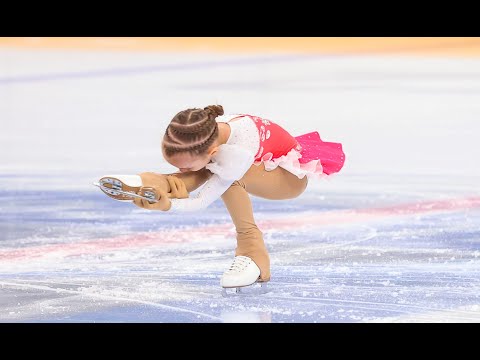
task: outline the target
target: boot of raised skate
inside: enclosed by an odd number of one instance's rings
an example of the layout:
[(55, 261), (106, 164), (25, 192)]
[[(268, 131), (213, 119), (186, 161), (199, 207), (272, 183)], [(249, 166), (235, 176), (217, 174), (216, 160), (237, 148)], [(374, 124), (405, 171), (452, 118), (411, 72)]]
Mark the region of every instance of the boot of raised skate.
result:
[(151, 201), (155, 201), (155, 188), (159, 188), (168, 193), (170, 198), (188, 198), (189, 194), (186, 190), (182, 180), (176, 176), (153, 173), (142, 173), (138, 175), (127, 175), (123, 174), (109, 175), (102, 176), (98, 182), (93, 184), (100, 188), (104, 193), (115, 200), (127, 202), (132, 201), (134, 197), (142, 197), (138, 195), (141, 187), (144, 187), (144, 195), (147, 200)]

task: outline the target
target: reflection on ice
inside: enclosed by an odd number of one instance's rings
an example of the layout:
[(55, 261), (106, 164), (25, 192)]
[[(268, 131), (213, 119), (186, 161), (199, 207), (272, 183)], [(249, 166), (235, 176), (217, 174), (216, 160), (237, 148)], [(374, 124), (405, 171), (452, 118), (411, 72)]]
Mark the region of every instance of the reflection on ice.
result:
[(221, 316), (223, 322), (228, 323), (272, 323), (272, 317), (271, 312), (268, 311), (264, 312), (244, 311), (222, 311)]

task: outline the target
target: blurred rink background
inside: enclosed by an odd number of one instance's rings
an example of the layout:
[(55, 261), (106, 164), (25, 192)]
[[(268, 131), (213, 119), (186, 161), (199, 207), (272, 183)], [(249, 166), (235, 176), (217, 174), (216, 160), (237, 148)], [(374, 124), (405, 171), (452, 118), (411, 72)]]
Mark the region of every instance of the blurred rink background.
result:
[[(480, 322), (480, 38), (0, 38), (0, 322)], [(171, 118), (180, 110), (217, 103), (223, 105), (226, 113), (250, 113), (276, 121), (295, 136), (318, 129), (323, 141), (342, 142), (347, 161), (341, 172), (323, 180), (310, 183), (307, 190), (295, 200), (273, 201), (252, 197), (256, 220), (266, 239), (272, 262), (272, 280), (268, 294), (222, 298), (218, 279), (233, 259), (235, 230), (220, 198), (205, 211), (180, 215), (142, 210), (132, 205), (113, 201), (91, 184), (104, 174), (177, 171), (162, 159), (160, 141)]]

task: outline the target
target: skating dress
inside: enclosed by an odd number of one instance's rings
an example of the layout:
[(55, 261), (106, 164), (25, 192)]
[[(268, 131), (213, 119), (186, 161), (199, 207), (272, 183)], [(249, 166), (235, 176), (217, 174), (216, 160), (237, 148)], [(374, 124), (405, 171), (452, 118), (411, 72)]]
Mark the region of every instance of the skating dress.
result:
[(212, 157), (212, 161), (205, 167), (213, 173), (195, 196), (185, 199), (171, 199), (172, 205), (170, 211), (194, 211), (206, 208), (223, 194), (231, 185), (234, 181), (242, 178), (252, 165), (259, 166), (263, 165), (266, 171), (271, 171), (280, 166), (300, 178), (306, 177), (318, 179), (340, 171), (345, 161), (345, 155), (342, 148), (342, 144), (322, 141), (318, 132), (314, 131), (298, 136), (293, 136), (286, 130), (279, 125), (270, 120), (246, 114), (236, 114), (216, 117), (216, 122), (225, 122), (229, 124), (231, 132), (226, 144), (220, 145), (218, 150)]

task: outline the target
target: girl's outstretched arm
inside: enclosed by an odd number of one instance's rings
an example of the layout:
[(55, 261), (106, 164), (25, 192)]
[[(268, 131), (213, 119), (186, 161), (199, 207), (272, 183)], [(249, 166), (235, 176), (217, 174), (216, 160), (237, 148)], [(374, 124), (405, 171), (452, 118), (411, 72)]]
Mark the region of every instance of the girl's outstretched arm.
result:
[(196, 211), (207, 207), (217, 199), (230, 187), (233, 182), (230, 180), (221, 179), (217, 174), (213, 174), (206, 182), (202, 188), (196, 196), (184, 199), (180, 199), (176, 198), (170, 199), (171, 203), (170, 212)]

